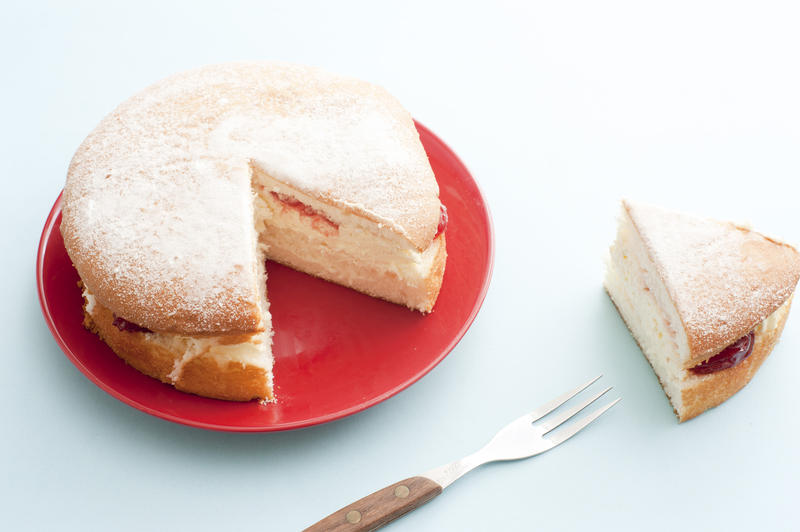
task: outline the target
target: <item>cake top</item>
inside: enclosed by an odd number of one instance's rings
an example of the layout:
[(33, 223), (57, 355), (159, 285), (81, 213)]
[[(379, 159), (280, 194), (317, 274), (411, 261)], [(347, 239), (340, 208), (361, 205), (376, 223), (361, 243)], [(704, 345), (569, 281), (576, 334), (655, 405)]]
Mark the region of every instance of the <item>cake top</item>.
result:
[(260, 327), (261, 278), (256, 253), (251, 181), (253, 167), (316, 198), (368, 218), (406, 238), (416, 249), (425, 249), (434, 237), (439, 217), (438, 187), (410, 115), (383, 88), (304, 66), (270, 63), (232, 63), (201, 68), (166, 78), (126, 101), (103, 120), (78, 149), (71, 163), (64, 192), (62, 229), (67, 250), (84, 282), (97, 299), (125, 319), (156, 331), (190, 334), (250, 333)]
[(702, 360), (726, 347), (746, 334), (784, 303), (791, 296), (800, 277), (800, 255), (793, 247), (731, 223), (702, 218), (624, 200), (623, 204), (644, 242), (650, 257), (653, 261), (681, 318), (688, 337), (692, 360)]

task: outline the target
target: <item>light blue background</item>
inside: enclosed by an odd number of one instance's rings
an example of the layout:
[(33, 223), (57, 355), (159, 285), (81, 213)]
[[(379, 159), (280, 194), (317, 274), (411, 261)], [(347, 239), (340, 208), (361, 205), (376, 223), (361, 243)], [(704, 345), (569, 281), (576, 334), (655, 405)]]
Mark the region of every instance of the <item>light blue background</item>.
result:
[[(391, 530), (787, 530), (797, 523), (798, 436), (797, 377), (800, 372), (800, 318), (793, 312), (779, 346), (747, 388), (717, 409), (679, 426), (654, 376), (601, 287), (604, 253), (613, 238), (619, 197), (626, 196), (713, 216), (752, 221), (758, 229), (800, 242), (800, 215), (797, 210), (800, 133), (799, 13), (795, 3), (669, 2), (657, 8), (642, 2), (567, 2), (518, 3), (351, 2), (233, 3), (224, 7), (194, 2), (79, 3), (79, 9), (38, 2), (6, 4), (0, 21), (2, 229), (4, 295), (0, 313), (3, 333), (0, 529), (7, 530), (297, 530), (375, 489), (471, 452), (508, 420), (601, 371), (623, 401), (589, 429), (555, 451), (524, 462), (489, 466), (473, 472), (431, 503), (390, 526)], [(334, 423), (289, 433), (229, 434), (192, 429), (145, 415), (104, 394), (73, 367), (52, 339), (39, 312), (34, 275), (35, 252), (43, 222), (61, 188), (72, 153), (95, 124), (118, 103), (145, 86), (180, 69), (237, 59), (274, 59), (310, 64), (382, 84), (461, 156), (483, 189), (494, 216), (497, 244), (494, 279), (482, 311), (464, 339), (434, 371), (403, 393), (365, 412)]]

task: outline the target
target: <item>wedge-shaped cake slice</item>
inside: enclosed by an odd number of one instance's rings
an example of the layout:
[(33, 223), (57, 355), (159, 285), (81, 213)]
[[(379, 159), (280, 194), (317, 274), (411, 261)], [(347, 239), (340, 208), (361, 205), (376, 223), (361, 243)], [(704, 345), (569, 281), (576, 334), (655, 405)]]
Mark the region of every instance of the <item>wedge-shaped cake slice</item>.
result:
[(669, 211), (653, 206), (624, 201), (617, 237), (610, 251), (605, 288), (654, 370), (680, 421), (688, 420), (725, 401), (748, 383), (778, 341), (788, 315), (793, 292), (800, 276), (800, 255), (793, 247), (737, 225)]

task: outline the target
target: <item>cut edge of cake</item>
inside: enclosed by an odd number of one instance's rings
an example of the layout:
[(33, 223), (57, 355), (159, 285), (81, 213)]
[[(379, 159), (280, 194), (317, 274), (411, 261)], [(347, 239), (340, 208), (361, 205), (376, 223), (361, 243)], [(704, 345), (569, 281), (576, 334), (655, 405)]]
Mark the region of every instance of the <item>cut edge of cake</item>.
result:
[(376, 222), (352, 211), (310, 195), (274, 178), (255, 165), (253, 181), (256, 227), (260, 243), (265, 247), (267, 258), (308, 274), (348, 287), (360, 292), (425, 313), (431, 312), (440, 292), (447, 255), (445, 233), (443, 229), (435, 235), (427, 247), (420, 251), (415, 244), (391, 227)]

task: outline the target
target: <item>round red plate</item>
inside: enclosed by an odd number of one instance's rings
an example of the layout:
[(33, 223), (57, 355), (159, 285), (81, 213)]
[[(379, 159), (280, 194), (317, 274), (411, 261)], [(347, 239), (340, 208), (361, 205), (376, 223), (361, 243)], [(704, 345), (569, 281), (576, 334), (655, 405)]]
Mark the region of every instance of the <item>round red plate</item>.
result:
[(43, 229), (37, 257), (37, 283), (42, 310), (51, 332), (67, 356), (89, 379), (116, 398), (140, 410), (171, 421), (202, 428), (235, 431), (267, 431), (293, 429), (331, 421), (363, 410), (396, 394), (421, 378), (451, 351), (472, 323), (485, 297), (491, 275), (493, 256), (493, 233), (488, 209), (479, 189), (460, 159), (437, 137), (422, 125), (416, 124), (439, 184), (441, 200), (448, 210), (447, 246), (448, 256), (442, 289), (433, 312), (426, 316), (268, 262), (268, 292), (274, 328), (275, 386), (276, 402), (271, 404), (225, 402), (182, 393), (125, 365), (100, 339), (82, 328), (82, 297), (76, 283), (79, 279), (64, 248), (60, 231), (61, 197), (57, 198)]

